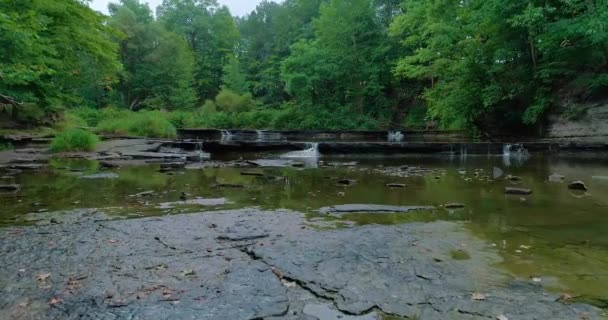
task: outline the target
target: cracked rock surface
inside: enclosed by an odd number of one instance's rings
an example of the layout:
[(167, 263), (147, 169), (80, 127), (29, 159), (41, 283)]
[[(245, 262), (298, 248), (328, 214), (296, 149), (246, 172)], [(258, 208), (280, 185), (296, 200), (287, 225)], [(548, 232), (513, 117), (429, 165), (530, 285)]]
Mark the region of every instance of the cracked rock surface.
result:
[[(494, 319), (500, 314), (512, 319), (599, 319), (600, 310), (585, 304), (564, 304), (537, 285), (512, 279), (492, 265), (500, 258), (479, 239), (470, 236), (459, 224), (445, 222), (408, 224), (392, 226), (370, 226), (320, 231), (313, 230), (302, 214), (289, 211), (262, 211), (256, 208), (231, 211), (130, 220), (109, 220), (100, 214), (71, 214), (75, 219), (59, 219), (57, 224), (0, 229), (0, 319), (342, 319), (376, 319), (382, 313), (420, 319)], [(471, 259), (456, 260), (451, 257), (454, 250), (466, 251)]]

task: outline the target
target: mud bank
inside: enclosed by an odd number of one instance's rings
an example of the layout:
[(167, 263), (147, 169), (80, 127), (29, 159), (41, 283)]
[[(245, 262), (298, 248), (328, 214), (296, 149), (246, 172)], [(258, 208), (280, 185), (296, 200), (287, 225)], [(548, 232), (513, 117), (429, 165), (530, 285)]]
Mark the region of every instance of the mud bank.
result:
[(0, 230), (1, 269), (0, 314), (12, 319), (324, 319), (313, 311), (326, 308), (338, 316), (363, 316), (370, 320), (386, 314), (401, 317), (424, 319), (493, 319), (501, 315), (511, 319), (600, 319), (600, 310), (585, 304), (569, 304), (558, 296), (545, 292), (541, 284), (530, 280), (513, 279), (492, 266), (501, 260), (488, 243), (469, 235), (460, 223), (441, 222), (328, 229), (328, 222), (314, 226), (299, 213), (288, 211), (261, 211), (257, 209), (242, 210), (131, 220), (113, 220), (93, 210), (75, 212), (46, 226), (14, 227)]

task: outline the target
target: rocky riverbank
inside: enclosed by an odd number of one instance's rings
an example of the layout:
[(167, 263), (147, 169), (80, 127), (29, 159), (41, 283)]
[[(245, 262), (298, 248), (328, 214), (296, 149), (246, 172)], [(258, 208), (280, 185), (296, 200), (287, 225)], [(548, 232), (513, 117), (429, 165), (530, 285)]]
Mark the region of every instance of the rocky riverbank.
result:
[(11, 319), (338, 319), (377, 319), (384, 315), (422, 319), (599, 319), (602, 311), (589, 305), (574, 303), (570, 297), (547, 293), (536, 279), (515, 279), (493, 266), (500, 258), (490, 244), (469, 235), (461, 224), (445, 222), (403, 224), (391, 226), (366, 226), (335, 229), (330, 222), (310, 222), (297, 212), (244, 209), (233, 211), (130, 220), (113, 220), (93, 210), (73, 213), (46, 226), (13, 227), (0, 230), (1, 270), (0, 310), (4, 318)]

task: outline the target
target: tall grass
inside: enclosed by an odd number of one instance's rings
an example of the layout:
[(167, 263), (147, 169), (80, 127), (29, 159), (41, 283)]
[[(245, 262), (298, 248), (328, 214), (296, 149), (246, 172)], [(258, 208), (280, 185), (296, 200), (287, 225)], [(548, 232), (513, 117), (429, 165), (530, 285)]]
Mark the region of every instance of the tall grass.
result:
[(58, 133), (52, 141), (49, 149), (53, 152), (84, 151), (94, 151), (96, 146), (99, 142), (99, 138), (94, 134), (85, 130), (76, 128), (70, 128)]
[(150, 111), (146, 112), (131, 112), (120, 118), (109, 118), (101, 121), (97, 127), (98, 131), (103, 133), (122, 134), (145, 137), (166, 138), (174, 138), (177, 134), (175, 126), (170, 122), (166, 114), (159, 112)]

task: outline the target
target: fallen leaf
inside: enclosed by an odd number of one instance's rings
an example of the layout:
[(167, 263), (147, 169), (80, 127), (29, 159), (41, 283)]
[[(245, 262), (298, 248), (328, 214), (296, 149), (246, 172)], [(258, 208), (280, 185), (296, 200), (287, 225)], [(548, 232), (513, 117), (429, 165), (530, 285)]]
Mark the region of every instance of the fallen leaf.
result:
[(484, 294), (480, 293), (472, 293), (471, 297), (473, 301), (474, 300), (477, 301), (481, 301), (486, 299), (486, 296)]
[(561, 293), (559, 296), (559, 300), (566, 300), (564, 301), (570, 300), (574, 298), (573, 296), (567, 293)]
[(283, 273), (278, 269), (274, 267), (271, 268), (271, 269), (274, 274), (280, 279), (283, 279), (284, 277)]
[(52, 306), (58, 305), (59, 304), (63, 302), (63, 299), (58, 297), (54, 297), (49, 300), (49, 304)]
[(182, 273), (183, 276), (194, 276), (196, 274), (194, 270), (183, 270)]
[(281, 280), (281, 281), (283, 285), (287, 288), (295, 288), (296, 286), (296, 282), (291, 282), (284, 279)]
[(115, 239), (111, 239), (107, 241), (110, 243), (113, 244), (120, 242), (119, 240)]
[(24, 308), (30, 305), (31, 303), (31, 301), (27, 300), (25, 301), (24, 301), (18, 304), (19, 307), (23, 307)]
[(496, 318), (496, 320), (510, 320), (504, 315), (498, 315)]
[(18, 272), (22, 273), (26, 272), (26, 269), (19, 269)]
[(530, 279), (534, 282), (538, 282), (537, 283), (542, 281), (542, 279), (538, 277), (533, 277)]
[(43, 281), (41, 282), (48, 280), (50, 278), (51, 274), (52, 273), (42, 273), (36, 276), (36, 278), (37, 281)]

